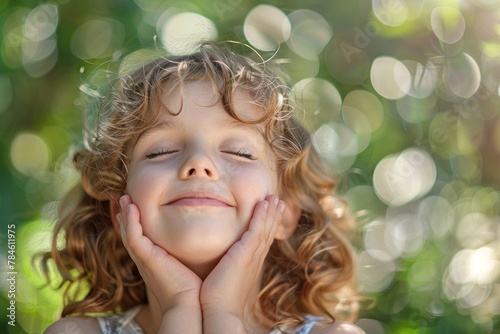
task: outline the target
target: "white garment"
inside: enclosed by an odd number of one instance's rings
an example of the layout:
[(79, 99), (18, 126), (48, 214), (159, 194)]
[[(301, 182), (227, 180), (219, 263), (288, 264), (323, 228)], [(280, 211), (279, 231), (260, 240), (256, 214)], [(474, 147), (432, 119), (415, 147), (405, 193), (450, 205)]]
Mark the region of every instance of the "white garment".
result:
[[(102, 334), (144, 334), (144, 332), (134, 319), (141, 309), (142, 304), (124, 312), (103, 317), (96, 317), (101, 328)], [(272, 330), (269, 334), (281, 334), (285, 333), (290, 334), (308, 334), (315, 324), (323, 320), (323, 318), (309, 315), (305, 315), (306, 322), (303, 324), (295, 328), (283, 330), (277, 329)]]

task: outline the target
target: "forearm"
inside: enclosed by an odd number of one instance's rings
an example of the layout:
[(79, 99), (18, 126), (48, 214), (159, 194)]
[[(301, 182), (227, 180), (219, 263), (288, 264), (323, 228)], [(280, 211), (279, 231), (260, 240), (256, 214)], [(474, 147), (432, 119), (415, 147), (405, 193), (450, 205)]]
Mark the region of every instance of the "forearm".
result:
[(187, 333), (200, 334), (203, 332), (202, 319), (202, 313), (200, 307), (188, 306), (178, 306), (169, 310), (164, 314), (160, 328), (158, 334), (183, 334)]

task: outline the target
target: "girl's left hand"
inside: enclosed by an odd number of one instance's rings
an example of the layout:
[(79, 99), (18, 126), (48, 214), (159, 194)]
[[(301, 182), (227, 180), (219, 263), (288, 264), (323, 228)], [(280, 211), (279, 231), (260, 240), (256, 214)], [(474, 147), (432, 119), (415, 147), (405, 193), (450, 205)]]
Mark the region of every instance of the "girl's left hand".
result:
[(205, 279), (201, 288), (200, 300), (203, 311), (204, 319), (213, 315), (218, 317), (223, 313), (235, 316), (243, 320), (243, 311), (250, 291), (260, 277), (261, 269), (270, 247), (273, 242), (285, 208), (285, 203), (274, 195), (268, 195), (265, 199), (257, 204), (247, 230), (242, 236), (240, 240), (233, 244), (214, 269)]

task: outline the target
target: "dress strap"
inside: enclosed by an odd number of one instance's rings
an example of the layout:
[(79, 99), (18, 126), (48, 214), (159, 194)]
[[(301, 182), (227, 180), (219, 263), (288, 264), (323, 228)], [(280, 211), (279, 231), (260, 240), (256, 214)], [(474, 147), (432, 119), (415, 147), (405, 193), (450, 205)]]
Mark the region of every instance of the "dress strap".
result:
[(315, 326), (315, 324), (319, 322), (324, 321), (324, 318), (316, 316), (309, 315), (305, 315), (306, 321), (299, 329), (295, 334), (306, 334), (310, 333), (311, 329)]
[(111, 314), (107, 316), (101, 317), (97, 317), (97, 320), (101, 329), (102, 334), (143, 334), (143, 332), (139, 325), (135, 322), (134, 317), (138, 314), (142, 307), (142, 305), (139, 305), (124, 312), (116, 314)]
[(301, 314), (305, 317), (305, 322), (299, 326), (290, 328), (291, 327), (281, 328), (275, 328), (268, 334), (306, 334), (310, 333), (310, 332), (315, 325), (316, 323), (325, 321), (326, 320), (322, 317), (305, 314)]

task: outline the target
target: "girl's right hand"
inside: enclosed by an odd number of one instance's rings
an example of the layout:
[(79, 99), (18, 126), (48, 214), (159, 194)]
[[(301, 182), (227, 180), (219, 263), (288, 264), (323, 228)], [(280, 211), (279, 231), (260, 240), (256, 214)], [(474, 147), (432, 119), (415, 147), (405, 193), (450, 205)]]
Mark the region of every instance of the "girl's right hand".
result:
[(130, 195), (125, 195), (120, 198), (120, 204), (121, 210), (117, 215), (117, 219), (120, 225), (120, 231), (122, 240), (130, 256), (137, 266), (139, 271), (147, 286), (159, 303), (162, 314), (175, 307), (179, 306), (183, 307), (200, 308), (199, 297), (202, 281), (198, 276), (174, 257), (166, 252), (164, 249), (154, 244), (148, 237), (144, 235), (140, 219), (140, 215), (139, 208), (132, 201)]

